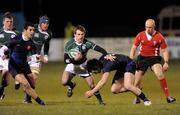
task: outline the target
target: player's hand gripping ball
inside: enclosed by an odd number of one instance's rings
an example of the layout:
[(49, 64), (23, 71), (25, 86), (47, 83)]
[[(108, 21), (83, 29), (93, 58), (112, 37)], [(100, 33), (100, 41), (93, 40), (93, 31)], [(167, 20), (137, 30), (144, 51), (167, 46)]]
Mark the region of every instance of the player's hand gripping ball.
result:
[(71, 51), (70, 49), (68, 54), (70, 58), (75, 58), (78, 53), (80, 53), (79, 50), (75, 49), (71, 49)]

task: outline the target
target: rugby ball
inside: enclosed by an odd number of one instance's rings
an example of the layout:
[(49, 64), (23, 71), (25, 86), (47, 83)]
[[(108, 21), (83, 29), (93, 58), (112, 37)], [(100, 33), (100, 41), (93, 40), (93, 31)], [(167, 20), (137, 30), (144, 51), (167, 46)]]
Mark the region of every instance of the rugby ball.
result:
[(74, 58), (75, 57), (78, 52), (79, 54), (79, 50), (75, 49), (70, 49), (72, 50), (69, 50), (68, 54), (70, 58)]

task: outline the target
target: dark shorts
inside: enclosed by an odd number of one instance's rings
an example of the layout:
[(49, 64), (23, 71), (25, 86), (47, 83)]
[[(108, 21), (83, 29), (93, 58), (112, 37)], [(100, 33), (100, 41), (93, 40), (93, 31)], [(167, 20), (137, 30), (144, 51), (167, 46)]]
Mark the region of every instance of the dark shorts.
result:
[(125, 72), (129, 72), (133, 74), (135, 74), (136, 68), (136, 63), (134, 61), (130, 61), (126, 66), (127, 67), (123, 68), (119, 67), (121, 68), (117, 70), (112, 81), (112, 84), (115, 83), (115, 80), (119, 80), (123, 78), (124, 78), (124, 74)]
[(9, 62), (9, 66), (8, 66), (10, 74), (11, 74), (14, 79), (16, 75), (19, 74), (23, 73), (25, 75), (32, 73), (30, 69), (30, 67), (28, 63), (24, 63), (23, 65), (17, 64), (13, 61), (11, 59)]
[(155, 64), (160, 63), (161, 65), (162, 61), (162, 57), (160, 56), (150, 56), (146, 57), (139, 55), (137, 58), (137, 62), (136, 60), (137, 66), (137, 70), (140, 70), (146, 72), (149, 66), (150, 67), (151, 67)]

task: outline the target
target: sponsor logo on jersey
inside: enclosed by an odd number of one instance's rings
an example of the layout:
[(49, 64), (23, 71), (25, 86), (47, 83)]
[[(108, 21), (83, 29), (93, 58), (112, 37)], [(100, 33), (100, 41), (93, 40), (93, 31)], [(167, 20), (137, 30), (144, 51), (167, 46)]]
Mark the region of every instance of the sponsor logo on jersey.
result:
[(31, 46), (29, 44), (27, 47), (27, 50), (30, 50), (31, 48)]
[(43, 38), (48, 39), (49, 36), (47, 35)]
[(4, 38), (4, 34), (0, 34), (0, 38)]
[(14, 35), (11, 35), (11, 38), (13, 38), (17, 35), (12, 34)]
[(34, 37), (40, 38), (39, 37), (39, 33), (34, 33)]

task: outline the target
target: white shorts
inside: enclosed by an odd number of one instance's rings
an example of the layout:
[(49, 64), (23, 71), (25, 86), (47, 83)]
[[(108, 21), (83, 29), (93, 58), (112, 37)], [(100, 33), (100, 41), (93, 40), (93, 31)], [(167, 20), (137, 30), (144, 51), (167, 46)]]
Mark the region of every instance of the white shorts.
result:
[(0, 70), (8, 70), (8, 67), (9, 59), (5, 59), (3, 60), (0, 56)]
[(6, 46), (2, 46), (1, 48), (0, 46), (0, 70), (8, 70), (8, 67), (9, 59), (4, 59), (3, 61), (2, 57), (4, 56), (4, 51), (8, 49), (7, 48)]
[(81, 76), (85, 76), (86, 77), (91, 75), (89, 73), (85, 68), (87, 62), (83, 62), (85, 63), (79, 65), (71, 64), (67, 64), (66, 69), (65, 67), (65, 71), (75, 74)]
[(41, 67), (41, 62), (38, 60), (37, 59), (36, 55), (31, 55), (33, 56), (29, 56), (28, 59), (28, 63), (30, 66), (32, 72), (35, 73), (39, 74)]

